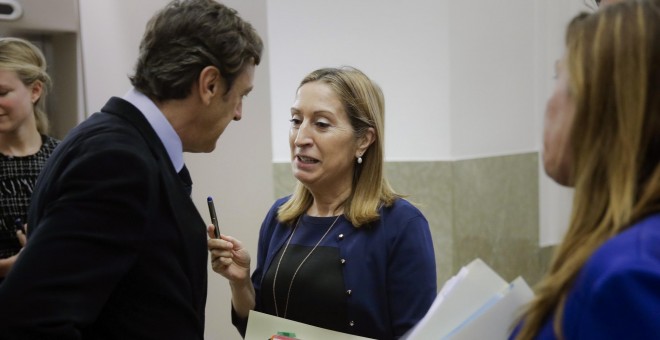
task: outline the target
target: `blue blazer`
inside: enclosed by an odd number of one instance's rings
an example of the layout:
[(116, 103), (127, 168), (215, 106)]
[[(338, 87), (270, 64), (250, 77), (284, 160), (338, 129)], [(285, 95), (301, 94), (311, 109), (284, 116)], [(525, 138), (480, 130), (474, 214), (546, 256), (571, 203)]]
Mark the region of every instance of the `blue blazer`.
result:
[[(327, 236), (322, 245), (338, 247), (341, 258), (347, 261), (342, 268), (345, 287), (352, 291), (347, 301), (347, 332), (358, 335), (383, 340), (397, 338), (414, 326), (425, 314), (437, 295), (435, 258), (432, 239), (427, 221), (420, 211), (404, 199), (399, 199), (390, 207), (384, 207), (379, 210), (381, 218), (370, 227), (355, 228), (345, 220), (337, 225)], [(260, 230), (256, 268), (252, 276), (252, 280), (256, 293), (256, 310), (261, 312), (261, 281), (279, 251), (284, 245), (293, 228), (277, 221), (277, 209), (290, 198), (286, 197), (276, 201), (267, 214)], [(246, 320), (239, 320), (234, 313), (233, 320), (241, 334), (245, 333)]]
[[(562, 325), (565, 339), (660, 339), (660, 214), (655, 214), (644, 219), (604, 243), (588, 260), (580, 272), (567, 298)], [(550, 317), (539, 332), (537, 339), (558, 339), (553, 328), (554, 317)]]
[(205, 224), (174, 169), (162, 143), (142, 114), (131, 104), (119, 98), (111, 98), (101, 111), (93, 115), (70, 132), (50, 158), (37, 181), (28, 218), (29, 241), (0, 289), (0, 338), (7, 339), (17, 338), (56, 339), (203, 339), (207, 282), (207, 253)]

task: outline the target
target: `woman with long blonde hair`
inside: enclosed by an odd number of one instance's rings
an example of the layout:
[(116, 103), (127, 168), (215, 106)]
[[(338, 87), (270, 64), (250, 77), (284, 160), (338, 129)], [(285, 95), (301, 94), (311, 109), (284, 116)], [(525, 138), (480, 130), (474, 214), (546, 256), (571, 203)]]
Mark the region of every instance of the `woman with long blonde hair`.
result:
[(574, 201), (569, 228), (553, 259), (550, 270), (538, 286), (536, 298), (527, 309), (513, 337), (517, 339), (650, 339), (660, 337), (660, 0), (632, 0), (610, 5), (593, 14), (577, 16), (568, 26), (566, 54), (559, 64), (555, 91), (547, 105), (544, 138), (544, 166), (548, 175), (560, 184), (574, 187)]

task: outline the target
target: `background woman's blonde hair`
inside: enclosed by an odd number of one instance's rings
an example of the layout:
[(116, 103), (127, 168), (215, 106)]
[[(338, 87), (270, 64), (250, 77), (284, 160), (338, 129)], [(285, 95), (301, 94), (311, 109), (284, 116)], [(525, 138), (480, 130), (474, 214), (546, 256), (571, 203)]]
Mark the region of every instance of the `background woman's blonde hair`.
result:
[(567, 60), (570, 77), (570, 92), (576, 108), (570, 143), (572, 158), (572, 179), (575, 189), (572, 214), (567, 234), (555, 254), (549, 272), (537, 287), (537, 295), (523, 317), (523, 326), (517, 339), (532, 339), (546, 321), (554, 315), (554, 332), (562, 339), (563, 312), (568, 293), (582, 267), (595, 250), (608, 240), (649, 214), (660, 211), (660, 66), (660, 0), (630, 0), (609, 6), (592, 15), (580, 15), (571, 22), (567, 31)]
[[(383, 173), (384, 159), (384, 100), (382, 90), (362, 72), (352, 67), (343, 67), (339, 68), (325, 68), (314, 71), (305, 77), (301, 82), (299, 88), (309, 82), (319, 82), (329, 85), (342, 103), (351, 123), (356, 141), (364, 137), (369, 128), (374, 128), (374, 141), (362, 156), (363, 162), (356, 166), (352, 184), (352, 193), (344, 203), (344, 215), (354, 226), (359, 227), (367, 223), (377, 220), (379, 216), (378, 210), (381, 205), (390, 206), (399, 195), (394, 192)], [(298, 182), (291, 198), (278, 209), (278, 218), (280, 222), (290, 224), (311, 206), (313, 199), (311, 194), (305, 186)]]
[(45, 112), (45, 100), (48, 90), (51, 85), (51, 79), (47, 72), (47, 66), (45, 58), (41, 50), (33, 44), (26, 40), (18, 38), (5, 37), (0, 39), (0, 69), (14, 71), (25, 86), (30, 86), (39, 81), (42, 85), (42, 92), (40, 96), (33, 105), (37, 129), (39, 133), (44, 135), (48, 133), (49, 125), (48, 119)]

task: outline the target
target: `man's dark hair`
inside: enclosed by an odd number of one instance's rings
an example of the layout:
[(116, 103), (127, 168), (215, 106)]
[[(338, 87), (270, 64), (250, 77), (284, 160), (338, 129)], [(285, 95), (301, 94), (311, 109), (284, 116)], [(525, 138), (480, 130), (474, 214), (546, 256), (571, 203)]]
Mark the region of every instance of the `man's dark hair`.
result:
[(251, 24), (240, 18), (236, 11), (213, 0), (174, 0), (152, 17), (148, 23), (140, 47), (140, 52), (134, 75), (130, 77), (132, 85), (139, 91), (151, 98), (160, 101), (185, 98), (190, 92), (202, 69), (208, 66), (216, 66), (225, 80), (227, 92), (249, 61), (259, 65), (263, 48), (263, 42)]

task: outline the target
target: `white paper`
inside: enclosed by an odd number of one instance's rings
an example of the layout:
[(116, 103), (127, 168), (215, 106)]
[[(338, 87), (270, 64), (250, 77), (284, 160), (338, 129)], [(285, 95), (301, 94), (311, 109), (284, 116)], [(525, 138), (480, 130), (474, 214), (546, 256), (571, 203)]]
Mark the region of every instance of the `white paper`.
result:
[(249, 314), (245, 340), (266, 340), (280, 332), (284, 332), (295, 333), (295, 338), (306, 340), (322, 339), (345, 340), (374, 340), (367, 338), (358, 336), (334, 331), (298, 322), (251, 310)]
[(522, 278), (518, 276), (505, 291), (500, 294), (500, 299), (493, 303), (481, 309), (471, 318), (448, 335), (447, 339), (458, 340), (489, 339), (508, 339), (509, 335), (527, 303), (533, 299), (534, 293)]
[(518, 316), (518, 312), (523, 305), (532, 299), (533, 292), (520, 276), (510, 284), (505, 281), (480, 259), (476, 259), (461, 269), (458, 274), (446, 282), (426, 315), (403, 339), (410, 340), (445, 339), (506, 339), (511, 326)]

